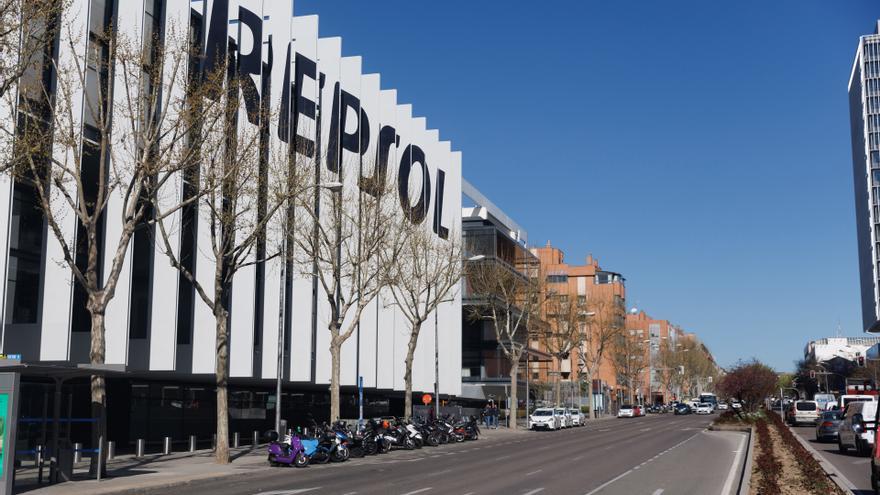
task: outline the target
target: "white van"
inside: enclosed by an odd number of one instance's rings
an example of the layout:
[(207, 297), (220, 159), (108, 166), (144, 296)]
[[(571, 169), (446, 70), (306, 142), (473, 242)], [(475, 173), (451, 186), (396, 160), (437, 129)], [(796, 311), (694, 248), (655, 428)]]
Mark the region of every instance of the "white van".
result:
[(875, 429), (877, 410), (877, 401), (856, 401), (850, 402), (844, 413), (843, 419), (839, 428), (838, 441), (838, 448), (841, 453), (846, 453), (849, 448), (854, 448), (859, 455), (869, 455), (872, 451), (875, 439)]
[(877, 397), (873, 395), (851, 394), (846, 395), (841, 395), (840, 400), (839, 406), (841, 410), (845, 409), (846, 405), (850, 403), (855, 402), (871, 401), (875, 402), (877, 401)]

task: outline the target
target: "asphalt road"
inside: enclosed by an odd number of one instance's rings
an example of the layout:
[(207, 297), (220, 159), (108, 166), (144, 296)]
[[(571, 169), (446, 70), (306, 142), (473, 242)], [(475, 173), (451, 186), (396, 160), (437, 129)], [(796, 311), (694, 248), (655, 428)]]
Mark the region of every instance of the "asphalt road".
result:
[(805, 427), (794, 427), (793, 432), (805, 439), (829, 462), (855, 487), (854, 494), (863, 495), (873, 494), (870, 485), (870, 458), (858, 456), (851, 448), (846, 454), (839, 453), (837, 442), (817, 443), (815, 436), (815, 428), (811, 426)]
[(704, 429), (715, 416), (676, 416), (665, 414), (639, 418), (601, 421), (584, 427), (554, 432), (530, 432), (499, 434), (490, 439), (411, 451), (395, 451), (389, 454), (302, 469), (278, 468), (259, 476), (193, 483), (180, 490), (190, 494), (230, 495), (234, 494), (291, 495), (300, 493), (364, 495), (505, 494), (532, 495), (567, 494), (624, 494), (671, 495), (675, 494), (726, 495), (725, 488), (737, 488), (740, 470), (734, 465), (744, 457), (745, 434), (729, 432), (709, 432)]

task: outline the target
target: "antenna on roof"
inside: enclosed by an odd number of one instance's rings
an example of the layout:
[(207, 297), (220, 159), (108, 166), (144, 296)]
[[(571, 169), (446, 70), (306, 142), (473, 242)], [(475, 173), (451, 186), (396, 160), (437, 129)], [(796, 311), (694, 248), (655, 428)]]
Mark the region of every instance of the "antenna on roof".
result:
[(841, 337), (841, 326), (839, 318), (838, 320), (837, 331), (837, 335), (836, 335), (838, 338)]

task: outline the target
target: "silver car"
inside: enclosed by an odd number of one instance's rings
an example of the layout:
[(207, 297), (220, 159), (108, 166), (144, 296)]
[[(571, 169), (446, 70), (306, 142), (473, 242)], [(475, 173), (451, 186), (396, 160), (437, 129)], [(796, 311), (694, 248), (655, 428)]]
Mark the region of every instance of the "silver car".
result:
[(843, 418), (842, 412), (838, 410), (839, 411), (828, 411), (822, 412), (820, 416), (816, 421), (815, 433), (817, 442), (832, 441), (836, 441), (838, 437), (838, 430)]

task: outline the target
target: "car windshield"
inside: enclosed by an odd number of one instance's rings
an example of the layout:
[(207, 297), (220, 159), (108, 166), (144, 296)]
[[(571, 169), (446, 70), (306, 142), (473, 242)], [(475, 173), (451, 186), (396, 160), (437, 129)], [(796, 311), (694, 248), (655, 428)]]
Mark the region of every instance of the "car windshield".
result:
[(565, 414), (565, 410), (561, 409), (557, 409), (556, 412), (558, 414)]
[(548, 410), (537, 410), (533, 412), (534, 417), (535, 416), (548, 416), (552, 415), (552, 411)]
[(631, 409), (634, 407), (631, 405), (625, 405), (621, 406), (621, 409)]
[(798, 402), (795, 407), (799, 411), (815, 411), (817, 408), (816, 404), (811, 402)]
[(830, 420), (839, 420), (843, 417), (842, 416), (839, 411), (831, 411), (827, 412), (823, 412), (823, 419)]
[(710, 407), (708, 403), (701, 403), (697, 405), (699, 406), (697, 407)]

